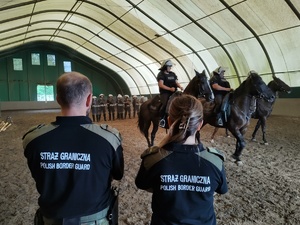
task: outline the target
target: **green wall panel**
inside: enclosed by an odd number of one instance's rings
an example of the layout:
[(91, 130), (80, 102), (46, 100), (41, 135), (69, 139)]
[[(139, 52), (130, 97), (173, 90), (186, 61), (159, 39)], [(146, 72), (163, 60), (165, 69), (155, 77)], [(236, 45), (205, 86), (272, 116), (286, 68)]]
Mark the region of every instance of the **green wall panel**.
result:
[[(129, 93), (129, 90), (122, 79), (113, 71), (72, 50), (67, 46), (63, 46), (57, 43), (39, 42), (20, 46), (17, 48), (11, 49), (5, 52), (0, 52), (0, 99), (3, 101), (37, 101), (37, 85), (53, 85), (54, 89), (54, 95), (56, 95), (56, 91), (55, 87), (57, 78), (64, 73), (63, 61), (70, 61), (72, 66), (72, 71), (77, 71), (89, 77), (93, 85), (94, 94), (98, 96), (101, 93), (107, 96), (109, 94), (117, 95), (119, 93)], [(14, 59), (22, 59), (22, 70), (18, 71), (14, 70)], [(55, 56), (55, 65), (48, 65), (47, 54)], [(40, 55), (34, 59), (37, 65), (33, 65), (32, 60), (32, 52)]]
[(8, 101), (9, 98), (8, 93), (8, 89), (7, 82), (5, 81), (0, 81), (0, 101)]

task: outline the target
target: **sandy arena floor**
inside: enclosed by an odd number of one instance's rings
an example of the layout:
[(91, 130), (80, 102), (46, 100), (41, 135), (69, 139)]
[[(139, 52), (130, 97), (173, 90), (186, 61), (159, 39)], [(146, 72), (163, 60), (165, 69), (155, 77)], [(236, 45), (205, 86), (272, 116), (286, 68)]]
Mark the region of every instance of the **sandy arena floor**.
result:
[[(215, 208), (219, 225), (300, 225), (300, 219), (300, 128), (300, 118), (289, 118), (277, 116), (271, 116), (267, 122), (267, 134), (268, 146), (261, 144), (261, 130), (256, 137), (259, 142), (251, 142), (250, 139), (256, 120), (252, 120), (246, 135), (247, 144), (242, 156), (243, 166), (237, 166), (229, 157), (234, 151), (236, 139), (224, 137), (224, 130), (220, 130), (215, 139), (215, 143), (211, 144), (209, 138), (214, 128), (208, 125), (203, 128), (201, 135), (203, 143), (207, 146), (213, 146), (223, 151), (227, 157), (225, 164), (227, 175), (229, 191), (226, 195), (221, 196), (215, 195)], [(33, 216), (37, 207), (37, 193), (23, 154), (21, 137), (29, 127), (42, 123), (48, 123), (54, 120), (55, 116), (60, 114), (57, 110), (44, 111), (2, 112), (2, 121), (8, 116), (12, 117), (14, 124), (5, 131), (0, 133), (0, 167), (1, 171), (0, 178), (0, 205), (1, 209), (0, 224), (7, 225), (32, 225)], [(121, 189), (119, 211), (119, 224), (137, 225), (148, 224), (151, 216), (151, 195), (144, 191), (138, 190), (135, 186), (134, 181), (140, 162), (140, 155), (147, 146), (146, 141), (137, 128), (137, 118), (124, 120), (108, 121), (107, 123), (118, 129), (122, 133), (125, 161), (125, 174), (120, 184)], [(156, 144), (162, 138), (165, 133), (164, 129), (159, 129)]]

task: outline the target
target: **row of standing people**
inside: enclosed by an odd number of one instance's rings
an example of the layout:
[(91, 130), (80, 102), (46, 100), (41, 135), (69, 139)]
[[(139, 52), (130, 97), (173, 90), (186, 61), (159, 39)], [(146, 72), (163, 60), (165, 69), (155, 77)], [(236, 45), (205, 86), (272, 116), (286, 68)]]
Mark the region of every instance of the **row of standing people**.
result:
[(104, 94), (100, 94), (98, 98), (95, 96), (93, 96), (92, 103), (92, 109), (91, 107), (93, 122), (99, 122), (102, 116), (104, 121), (107, 121), (107, 113), (105, 112), (108, 112), (108, 119), (109, 121), (117, 119), (127, 119), (127, 115), (129, 119), (133, 118), (131, 116), (135, 118), (137, 114), (138, 114), (140, 109), (140, 105), (146, 100), (146, 97), (142, 96), (139, 97), (135, 95), (130, 98), (128, 95), (124, 95), (124, 97), (120, 94), (119, 94), (116, 99), (112, 94), (109, 94), (107, 99), (106, 99)]

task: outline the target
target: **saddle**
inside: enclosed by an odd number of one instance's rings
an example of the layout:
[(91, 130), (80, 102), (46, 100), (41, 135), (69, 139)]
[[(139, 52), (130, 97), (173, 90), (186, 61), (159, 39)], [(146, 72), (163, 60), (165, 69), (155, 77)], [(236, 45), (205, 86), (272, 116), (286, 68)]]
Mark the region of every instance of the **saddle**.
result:
[(159, 96), (158, 100), (155, 96), (155, 98), (152, 98), (149, 103), (148, 106), (149, 111), (153, 113), (154, 112), (155, 112), (159, 111), (162, 105), (162, 104), (159, 99), (161, 98)]
[(228, 120), (229, 115), (230, 117), (231, 107), (231, 101), (230, 101), (232, 98), (232, 92), (228, 92), (230, 93), (227, 93), (224, 97), (222, 101), (221, 107), (221, 111), (224, 115), (223, 114), (224, 118), (224, 121), (227, 122)]

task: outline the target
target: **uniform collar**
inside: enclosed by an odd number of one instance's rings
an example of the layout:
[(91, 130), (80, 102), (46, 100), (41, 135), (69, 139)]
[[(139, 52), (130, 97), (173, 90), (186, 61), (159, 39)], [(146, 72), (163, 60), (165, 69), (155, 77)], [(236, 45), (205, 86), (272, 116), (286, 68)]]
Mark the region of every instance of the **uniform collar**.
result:
[(81, 124), (87, 124), (92, 123), (92, 120), (87, 116), (57, 116), (55, 122), (53, 123), (58, 125), (63, 124), (74, 124), (72, 125)]
[(163, 148), (170, 151), (179, 152), (200, 152), (205, 150), (205, 149), (202, 143), (197, 144), (193, 145), (188, 145), (177, 143), (170, 143), (166, 145)]

